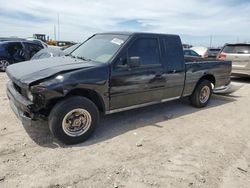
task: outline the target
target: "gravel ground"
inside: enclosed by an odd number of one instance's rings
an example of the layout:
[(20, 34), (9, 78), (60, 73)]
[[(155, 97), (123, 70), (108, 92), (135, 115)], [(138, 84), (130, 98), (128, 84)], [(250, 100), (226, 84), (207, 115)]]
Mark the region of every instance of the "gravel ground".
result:
[(10, 109), (5, 92), (5, 86), (7, 79), (5, 73), (0, 73), (0, 183), (0, 187), (80, 187), (102, 187), (106, 188), (127, 187), (165, 187), (214, 187), (237, 188), (250, 186), (250, 101), (250, 79), (233, 79), (245, 85), (231, 96), (213, 96), (209, 106), (203, 109), (192, 108), (186, 100), (175, 101), (111, 115), (101, 118), (101, 122), (93, 137), (84, 143), (72, 146), (61, 145), (50, 135), (46, 122), (35, 123), (31, 126), (23, 126)]

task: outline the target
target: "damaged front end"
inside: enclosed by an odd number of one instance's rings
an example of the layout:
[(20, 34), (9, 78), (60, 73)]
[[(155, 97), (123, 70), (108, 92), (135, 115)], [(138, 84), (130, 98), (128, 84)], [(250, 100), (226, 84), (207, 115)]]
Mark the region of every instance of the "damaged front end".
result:
[[(12, 65), (8, 67), (6, 72), (11, 81), (7, 85), (7, 94), (11, 104), (11, 107), (17, 116), (24, 122), (42, 119), (47, 119), (48, 116), (52, 108), (59, 100), (67, 95), (70, 90), (80, 83), (90, 82), (91, 86), (96, 78), (96, 74), (107, 72), (108, 67), (106, 64), (102, 64), (90, 61), (86, 61), (69, 57), (59, 57), (57, 58), (50, 58), (46, 59), (29, 61)], [(104, 74), (106, 80), (108, 74)]]
[(13, 111), (20, 120), (25, 124), (31, 124), (31, 120), (34, 120), (38, 118), (37, 113), (39, 111), (39, 107), (26, 97), (24, 95), (23, 89), (22, 89), (14, 83), (11, 81), (9, 81), (7, 85), (7, 97), (8, 95), (10, 105)]
[(59, 75), (36, 84), (34, 83), (30, 86), (25, 87), (21, 87), (12, 81), (9, 81), (7, 85), (7, 95), (9, 99), (11, 108), (19, 119), (26, 124), (31, 124), (31, 121), (34, 120), (45, 119), (49, 113), (47, 111), (49, 104), (47, 103), (55, 98), (58, 98), (64, 95), (64, 90), (59, 88), (63, 81), (63, 76)]

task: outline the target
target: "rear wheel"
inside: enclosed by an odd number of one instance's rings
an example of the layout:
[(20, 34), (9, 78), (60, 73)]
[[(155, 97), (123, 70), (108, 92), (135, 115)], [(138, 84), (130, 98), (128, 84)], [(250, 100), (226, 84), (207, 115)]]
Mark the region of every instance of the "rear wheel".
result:
[(49, 126), (50, 130), (55, 137), (59, 140), (66, 144), (74, 144), (82, 142), (89, 138), (94, 131), (97, 124), (99, 120), (99, 112), (97, 108), (93, 102), (86, 98), (82, 97), (72, 97), (58, 103), (52, 110), (49, 116)]
[(11, 64), (10, 63), (8, 60), (4, 59), (0, 60), (0, 66), (2, 71), (6, 71), (7, 67)]
[(190, 98), (191, 104), (196, 107), (200, 108), (205, 107), (208, 103), (211, 97), (212, 93), (212, 85), (210, 81), (206, 80), (201, 80), (196, 87), (193, 93)]

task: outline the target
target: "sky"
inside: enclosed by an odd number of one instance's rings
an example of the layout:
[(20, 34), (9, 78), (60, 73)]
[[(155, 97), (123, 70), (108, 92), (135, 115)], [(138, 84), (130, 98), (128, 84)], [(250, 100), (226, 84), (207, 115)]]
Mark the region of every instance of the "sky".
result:
[[(30, 37), (35, 33), (43, 33), (55, 39), (54, 30), (56, 26), (56, 39), (79, 42), (83, 41), (88, 37), (97, 32), (118, 31), (155, 32), (159, 33), (178, 34), (181, 36), (183, 43), (195, 45), (211, 46), (221, 46), (225, 43), (242, 42), (250, 42), (250, 0), (157, 0), (73, 0), (69, 1), (53, 0), (0, 0), (0, 37), (8, 37), (12, 36), (25, 37)], [(59, 14), (60, 31), (58, 35), (58, 16)]]

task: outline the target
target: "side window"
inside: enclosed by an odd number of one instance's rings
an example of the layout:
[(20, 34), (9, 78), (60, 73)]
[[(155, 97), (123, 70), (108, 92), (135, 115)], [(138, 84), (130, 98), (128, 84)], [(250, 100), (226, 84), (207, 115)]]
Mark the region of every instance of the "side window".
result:
[(9, 53), (9, 54), (13, 56), (16, 52), (16, 51), (24, 49), (23, 48), (21, 44), (21, 43), (16, 42), (12, 42), (7, 45), (7, 50)]
[(27, 43), (25, 43), (26, 49), (27, 47), (27, 51), (29, 58), (30, 58), (39, 51), (43, 48), (43, 47), (37, 44)]
[(25, 59), (25, 55), (22, 44), (19, 42), (10, 42), (7, 46), (7, 50), (10, 55), (14, 60), (15, 62), (24, 61)]
[(191, 55), (196, 56), (200, 56), (194, 51), (190, 51), (191, 53)]
[(116, 69), (123, 68), (127, 68), (128, 66), (127, 57), (127, 53), (125, 52), (123, 52), (116, 61), (115, 63), (115, 67)]
[(139, 57), (141, 66), (146, 65), (151, 65), (160, 64), (159, 52), (159, 48), (158, 41), (156, 38), (139, 38), (141, 39), (136, 39), (132, 45), (128, 50), (128, 58), (133, 57)]

